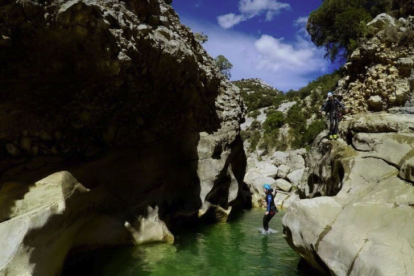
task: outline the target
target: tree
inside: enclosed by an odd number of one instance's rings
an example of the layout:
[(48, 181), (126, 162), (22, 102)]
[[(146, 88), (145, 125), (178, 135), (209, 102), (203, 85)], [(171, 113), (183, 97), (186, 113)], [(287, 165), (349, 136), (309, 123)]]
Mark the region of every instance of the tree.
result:
[(264, 128), (265, 133), (270, 133), (276, 129), (278, 129), (284, 125), (285, 124), (285, 120), (283, 112), (277, 111), (275, 112), (274, 112), (269, 115), (268, 116), (263, 125), (263, 130)]
[(372, 20), (377, 14), (390, 10), (392, 4), (392, 0), (325, 0), (319, 8), (310, 14), (307, 26), (307, 30), (310, 35), (313, 42), (319, 47), (324, 47), (326, 51), (326, 57), (333, 61), (346, 58), (358, 45), (359, 40), (367, 36), (368, 32), (366, 24)]
[(165, 3), (171, 5), (173, 1), (174, 0), (165, 0)]
[(224, 76), (228, 79), (232, 78), (231, 77), (231, 72), (230, 72), (233, 66), (223, 55), (220, 55), (215, 58), (215, 63), (217, 67)]
[(208, 41), (208, 36), (206, 34), (202, 33), (195, 33), (194, 36), (195, 34), (195, 39), (201, 43), (202, 44), (203, 44)]

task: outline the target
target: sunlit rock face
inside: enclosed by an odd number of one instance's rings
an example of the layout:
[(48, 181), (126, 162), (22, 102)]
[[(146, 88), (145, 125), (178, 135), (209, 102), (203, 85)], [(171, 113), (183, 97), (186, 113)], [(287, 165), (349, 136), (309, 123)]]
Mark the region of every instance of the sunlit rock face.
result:
[[(239, 90), (227, 81), (213, 66), (213, 61), (194, 38), (190, 30), (180, 24), (178, 17), (170, 6), (159, 0), (107, 1), (92, 0), (66, 1), (6, 1), (0, 2), (0, 140), (2, 145), (0, 152), (0, 232), (11, 227), (34, 242), (30, 244), (26, 238), (20, 239), (21, 245), (36, 249), (44, 245), (42, 236), (48, 231), (37, 231), (49, 225), (48, 221), (58, 221), (62, 241), (57, 236), (53, 243), (64, 244), (58, 254), (47, 252), (46, 256), (57, 256), (53, 260), (32, 257), (30, 249), (25, 251), (26, 265), (20, 270), (13, 270), (20, 259), (13, 259), (17, 250), (0, 256), (0, 272), (7, 271), (8, 275), (30, 275), (39, 270), (44, 275), (52, 275), (59, 270), (67, 252), (73, 248), (84, 249), (108, 244), (133, 243), (158, 240), (172, 241), (172, 236), (168, 228), (182, 217), (201, 216), (224, 221), (234, 208), (239, 208), (251, 201), (243, 183), (246, 159), (239, 134), (244, 112)], [(66, 171), (71, 183), (81, 183), (82, 196), (75, 193), (67, 197), (57, 192), (67, 180), (54, 180), (56, 192), (49, 193), (35, 183), (61, 170)], [(28, 206), (37, 206), (42, 223), (25, 223), (32, 220)], [(72, 198), (94, 203), (93, 208), (62, 203)], [(86, 215), (73, 221), (74, 227), (61, 226), (74, 211)], [(145, 234), (145, 229), (153, 229), (158, 234), (154, 236)], [(48, 212), (49, 201), (59, 207)], [(47, 264), (55, 262), (53, 269)], [(86, 235), (78, 235), (81, 230)]]
[(342, 97), (351, 114), (340, 125), (340, 139), (336, 141), (329, 141), (325, 139), (327, 132), (321, 133), (316, 139), (306, 159), (309, 169), (305, 172), (303, 181), (299, 186), (300, 194), (306, 199), (292, 204), (283, 220), (285, 236), (291, 247), (296, 251), (310, 264), (326, 275), (361, 275), (409, 275), (413, 269), (414, 251), (413, 247), (414, 235), (412, 230), (414, 214), (413, 162), (414, 82), (414, 52), (411, 43), (406, 43), (414, 33), (414, 19), (411, 1), (399, 1), (394, 4), (400, 8), (389, 15), (383, 13), (369, 23), (368, 27), (374, 36), (363, 43), (350, 57), (344, 69), (346, 77), (339, 81), (336, 94)]
[(300, 188), (307, 197), (318, 197), (293, 203), (283, 219), (284, 233), (289, 244), (309, 263), (327, 275), (408, 275), (413, 269), (414, 251), (413, 247), (414, 235), (412, 230), (414, 219), (413, 155), (414, 132), (410, 126), (414, 119), (414, 115), (379, 114), (360, 114), (342, 124), (342, 137), (348, 137), (348, 143), (342, 140), (332, 142), (318, 138), (310, 154), (310, 169), (307, 182), (302, 183)]
[(374, 36), (367, 40), (357, 49), (353, 52), (344, 68), (345, 76), (338, 84), (338, 87), (335, 93), (343, 97), (345, 105), (349, 107), (350, 112), (354, 114), (361, 112), (371, 111), (375, 112), (388, 110), (395, 107), (405, 106), (405, 112), (414, 113), (414, 99), (412, 91), (414, 91), (414, 50), (412, 47), (412, 40), (414, 37), (414, 20), (411, 1), (399, 1), (398, 5), (402, 7), (399, 10), (392, 13), (394, 15), (382, 14), (378, 15), (373, 21), (367, 24), (367, 27)]

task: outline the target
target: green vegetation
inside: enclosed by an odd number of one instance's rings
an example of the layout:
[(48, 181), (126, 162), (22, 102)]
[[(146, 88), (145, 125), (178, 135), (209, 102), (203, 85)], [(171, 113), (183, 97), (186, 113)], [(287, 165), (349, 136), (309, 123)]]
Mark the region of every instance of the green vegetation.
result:
[[(268, 87), (259, 83), (255, 80), (245, 80), (233, 82), (241, 89), (242, 96), (247, 107), (249, 117), (256, 118), (260, 115), (259, 109), (266, 107), (267, 118), (261, 125), (256, 119), (247, 130), (242, 132), (242, 138), (250, 142), (250, 146), (249, 151), (254, 151), (258, 145), (260, 149), (270, 150), (275, 149), (280, 150), (304, 148), (311, 144), (318, 134), (324, 130), (325, 126), (324, 122), (320, 119), (313, 122), (307, 126), (307, 120), (316, 114), (319, 114), (319, 110), (326, 98), (326, 94), (330, 91), (334, 91), (337, 83), (343, 76), (343, 72), (338, 70), (330, 74), (322, 76), (311, 82), (306, 86), (297, 91), (291, 90), (284, 94), (275, 89)], [(282, 102), (296, 101), (297, 102), (285, 115), (281, 112), (276, 110)], [(288, 137), (285, 136), (285, 132), (279, 130), (288, 123), (290, 128)]]
[(324, 75), (311, 82), (306, 86), (298, 90), (299, 91), (290, 90), (285, 94), (285, 98), (290, 101), (297, 100), (302, 100), (313, 93), (311, 92), (319, 89), (320, 93), (315, 96), (319, 97), (322, 96), (322, 98), (330, 91), (334, 91), (337, 83), (343, 76), (343, 72), (341, 70), (337, 70), (332, 73)]
[(270, 114), (271, 115), (268, 114), (267, 118), (263, 125), (263, 129), (265, 133), (269, 133), (276, 129), (278, 129), (284, 125), (285, 124), (285, 120), (283, 112), (277, 111)]
[(228, 79), (232, 78), (231, 77), (231, 70), (233, 66), (228, 60), (228, 59), (223, 56), (224, 55), (220, 55), (215, 58), (215, 63), (217, 67), (224, 76)]
[(207, 35), (203, 33), (195, 33), (194, 35), (196, 40), (200, 42), (202, 44), (206, 43), (208, 40), (208, 35)]
[(402, 46), (409, 46), (414, 44), (414, 31), (412, 30), (408, 30), (410, 31), (403, 32), (400, 38), (399, 39), (399, 45)]
[(272, 106), (276, 108), (281, 104), (284, 99), (285, 101), (285, 96), (279, 91), (270, 87), (261, 86), (257, 84), (257, 82), (246, 80), (247, 81), (243, 80), (239, 81), (235, 81), (234, 84), (240, 88), (242, 97), (247, 107), (248, 112), (252, 112), (265, 107), (270, 107)]
[(303, 99), (312, 94), (311, 93), (311, 92), (317, 90), (315, 89), (320, 89), (320, 93), (322, 93), (324, 99), (326, 94), (330, 91), (334, 91), (335, 88), (338, 81), (343, 77), (343, 73), (338, 70), (334, 72), (333, 73), (324, 75), (311, 82), (306, 86), (302, 88), (298, 91), (300, 98)]
[(300, 103), (297, 103), (288, 111), (287, 116), (287, 122), (291, 128), (290, 133), (291, 134), (293, 138), (292, 143), (292, 147), (296, 149), (297, 148), (301, 148), (303, 144), (303, 140), (302, 137), (304, 133), (306, 130), (306, 118), (304, 114)]
[(325, 129), (325, 125), (323, 121), (324, 120), (317, 120), (313, 122), (312, 122), (306, 130), (302, 138), (302, 145), (304, 146), (312, 144), (316, 137)]
[(267, 114), (268, 115), (266, 120), (263, 124), (263, 128), (264, 132), (263, 140), (259, 147), (262, 149), (266, 149), (269, 150), (276, 148), (281, 149), (281, 143), (279, 139), (279, 130), (285, 123), (285, 117), (283, 113), (279, 111), (274, 111)]
[(346, 58), (358, 45), (361, 38), (365, 38), (369, 33), (366, 24), (372, 20), (378, 14), (389, 11), (392, 7), (392, 0), (325, 0), (319, 8), (313, 12), (309, 17), (307, 28), (313, 42), (319, 47), (324, 47), (326, 51), (326, 57), (328, 57), (333, 61)]

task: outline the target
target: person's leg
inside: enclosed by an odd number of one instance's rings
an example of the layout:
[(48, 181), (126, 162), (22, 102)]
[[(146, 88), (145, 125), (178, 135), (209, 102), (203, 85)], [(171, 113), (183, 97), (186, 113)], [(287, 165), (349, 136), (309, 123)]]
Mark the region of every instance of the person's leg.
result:
[(263, 227), (265, 231), (267, 231), (269, 227), (269, 220), (268, 216), (270, 215), (264, 215), (263, 220)]
[(334, 116), (333, 112), (330, 112), (329, 114), (330, 124), (330, 128), (329, 135), (331, 139), (332, 137), (332, 136), (334, 133), (334, 126), (335, 128), (334, 122), (335, 124), (334, 120)]
[(275, 215), (275, 212), (271, 212), (273, 213), (269, 213), (268, 218), (268, 224)]
[(339, 121), (337, 116), (335, 116), (334, 121), (335, 125), (334, 130), (334, 138), (337, 139), (337, 136), (339, 128)]

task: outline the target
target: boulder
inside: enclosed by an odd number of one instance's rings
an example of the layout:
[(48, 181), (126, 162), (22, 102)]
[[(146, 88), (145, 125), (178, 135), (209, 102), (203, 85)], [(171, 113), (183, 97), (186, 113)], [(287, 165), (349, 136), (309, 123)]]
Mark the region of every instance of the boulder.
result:
[(374, 110), (382, 110), (382, 100), (381, 96), (377, 95), (373, 95), (368, 99), (368, 103), (369, 107), (373, 109)]
[(302, 179), (305, 169), (303, 168), (301, 169), (300, 169), (293, 171), (287, 175), (287, 179), (291, 182), (292, 186), (297, 187)]
[(311, 151), (318, 151), (320, 155), (314, 154), (313, 162), (318, 162), (308, 179), (306, 196), (311, 196), (316, 184), (324, 187), (325, 191), (334, 190), (339, 183), (339, 191), (331, 197), (323, 197), (301, 200), (292, 204), (283, 219), (284, 233), (289, 244), (296, 251), (311, 265), (324, 273), (337, 276), (342, 275), (406, 275), (408, 271), (414, 271), (414, 249), (408, 241), (414, 240), (414, 234), (412, 230), (414, 226), (414, 190), (412, 186), (412, 163), (414, 137), (412, 131), (402, 122), (409, 121), (406, 115), (364, 114), (344, 125), (344, 131), (354, 136), (351, 146), (338, 142), (326, 144), (320, 143)]
[(295, 152), (290, 152), (287, 162), (287, 166), (289, 166), (291, 170), (292, 171), (293, 171), (306, 168), (305, 167), (305, 161), (303, 157), (297, 152), (293, 151)]
[(253, 169), (248, 172), (247, 172), (245, 176), (244, 181), (247, 185), (252, 193), (260, 195), (258, 196), (260, 197), (264, 197), (265, 195), (263, 188), (263, 184), (268, 184), (274, 187), (275, 181), (273, 178), (264, 176), (258, 169)]
[(298, 151), (282, 152), (278, 151), (273, 154), (270, 159), (272, 160), (275, 165), (279, 167), (279, 166), (284, 165), (288, 166), (292, 171), (295, 170), (306, 167), (305, 166), (305, 161), (303, 157), (302, 158), (303, 153), (303, 149)]
[(389, 114), (385, 113), (379, 113), (368, 116), (363, 115), (355, 117), (349, 124), (351, 130), (357, 133), (361, 132), (368, 133), (398, 132), (409, 133), (414, 133), (414, 116), (412, 115)]
[(258, 162), (256, 165), (257, 169), (261, 172), (261, 174), (267, 177), (274, 178), (275, 178), (278, 172), (278, 168), (274, 165), (270, 163), (266, 162)]
[[(92, 220), (104, 198), (102, 194), (89, 191), (67, 172), (61, 172), (52, 175), (33, 184), (30, 188), (13, 183), (6, 183), (0, 193), (0, 203), (1, 207), (0, 224), (0, 248), (0, 275), (58, 275), (67, 254), (87, 223)], [(11, 200), (12, 204), (8, 204)]]
[(396, 26), (396, 24), (395, 19), (391, 16), (385, 13), (384, 13), (377, 15), (372, 21), (367, 24), (368, 27), (375, 32), (378, 32), (384, 29), (388, 26)]
[(292, 185), (287, 181), (283, 179), (277, 179), (275, 183), (276, 185), (276, 189), (281, 190), (285, 192), (290, 192), (292, 188)]
[(397, 64), (400, 69), (407, 70), (411, 70), (414, 66), (414, 62), (412, 58), (399, 58), (397, 62)]
[(286, 165), (288, 161), (289, 154), (286, 152), (284, 152), (278, 151), (274, 153), (271, 158), (276, 166)]
[(277, 177), (282, 178), (282, 179), (286, 178), (290, 171), (290, 168), (289, 167), (285, 165), (281, 165), (278, 169)]
[(133, 242), (137, 245), (145, 243), (165, 241), (165, 242), (174, 243), (174, 237), (171, 233), (167, 227), (164, 222), (159, 219), (158, 210), (157, 206), (154, 210), (152, 207), (148, 207), (147, 212), (147, 217), (141, 216), (136, 220), (135, 225), (131, 225), (129, 222), (125, 222), (125, 227), (130, 233), (132, 237)]
[(408, 79), (403, 79), (405, 80), (400, 80), (395, 83), (395, 92), (396, 102), (401, 105), (403, 105), (406, 101), (411, 91), (411, 89), (410, 84)]
[(299, 196), (295, 194), (293, 194), (277, 193), (276, 197), (275, 198), (275, 202), (276, 206), (280, 209), (286, 209), (290, 207), (292, 203), (300, 200)]

